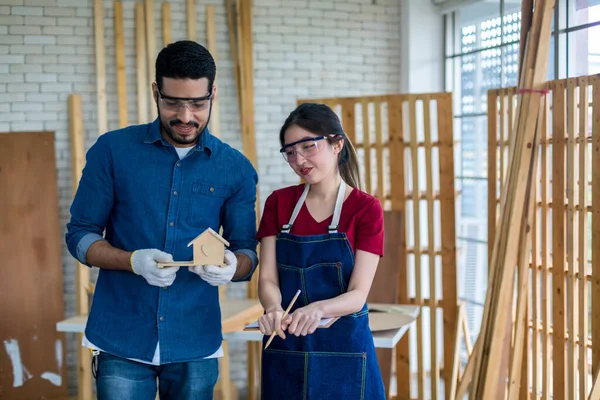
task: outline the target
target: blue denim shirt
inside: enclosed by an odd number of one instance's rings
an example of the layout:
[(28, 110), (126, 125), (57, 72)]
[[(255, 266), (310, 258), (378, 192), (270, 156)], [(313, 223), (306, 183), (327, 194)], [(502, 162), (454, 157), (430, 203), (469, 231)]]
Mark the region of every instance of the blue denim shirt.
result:
[[(152, 123), (130, 127), (102, 134), (88, 152), (86, 164), (71, 209), (71, 219), (67, 226), (66, 242), (70, 253), (87, 266), (86, 254), (92, 243), (105, 239), (114, 247), (129, 251), (153, 247), (172, 254), (175, 261), (193, 260), (192, 247), (186, 245), (209, 226), (217, 232), (222, 225), (224, 238), (229, 241), (231, 251), (248, 255), (252, 261), (252, 273), (240, 280), (249, 280), (257, 265), (256, 218), (255, 210), (257, 173), (246, 157), (205, 130), (196, 146), (181, 161), (174, 147), (161, 137), (159, 119)], [(85, 333), (90, 342), (116, 356), (151, 361), (159, 339), (161, 363), (180, 362), (203, 358), (214, 353), (222, 343), (221, 318), (217, 287), (211, 286), (187, 268), (180, 268), (172, 286), (164, 288), (149, 285), (143, 277), (127, 271), (100, 269)]]

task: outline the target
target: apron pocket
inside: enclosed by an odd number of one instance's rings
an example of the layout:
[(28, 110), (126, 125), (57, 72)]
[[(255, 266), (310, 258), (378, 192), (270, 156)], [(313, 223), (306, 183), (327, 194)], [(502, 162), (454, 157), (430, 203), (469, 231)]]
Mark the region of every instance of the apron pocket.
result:
[(305, 385), (304, 385), (307, 360), (306, 353), (301, 352), (272, 349), (263, 350), (262, 356), (261, 389), (261, 399), (266, 400), (280, 400), (281, 398), (296, 399), (305, 399)]
[(366, 353), (344, 353), (322, 352), (312, 352), (308, 353), (307, 384), (307, 394), (306, 399), (359, 399), (361, 400), (365, 398), (366, 367)]
[(295, 293), (298, 289), (302, 289), (301, 299), (303, 302), (300, 306), (307, 305), (314, 302), (330, 299), (338, 296), (346, 292), (346, 285), (344, 280), (341, 262), (333, 262), (329, 263), (320, 263), (311, 265), (305, 268), (278, 263), (279, 279), (282, 288), (282, 304), (288, 304)]

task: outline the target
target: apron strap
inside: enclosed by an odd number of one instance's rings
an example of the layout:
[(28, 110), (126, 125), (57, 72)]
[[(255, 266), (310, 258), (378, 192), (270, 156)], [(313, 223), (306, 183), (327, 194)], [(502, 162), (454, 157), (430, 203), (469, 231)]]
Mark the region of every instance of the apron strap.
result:
[(335, 205), (334, 212), (331, 224), (328, 228), (329, 233), (336, 233), (337, 231), (343, 204), (344, 200), (345, 190), (346, 186), (345, 181), (341, 180), (339, 187)]
[[(344, 200), (345, 191), (346, 185), (342, 179), (339, 187), (335, 205), (332, 221), (328, 228), (329, 233), (336, 233), (337, 231), (343, 204)], [(304, 203), (310, 188), (310, 184), (306, 184), (303, 192), (295, 206), (290, 221), (282, 227), (282, 233), (289, 233), (299, 213), (301, 208)]]
[(296, 204), (294, 209), (290, 220), (288, 224), (283, 225), (282, 230), (283, 233), (289, 233), (294, 222), (297, 217), (302, 206), (307, 196), (308, 192), (310, 188), (310, 184), (306, 184), (303, 192), (301, 196)]

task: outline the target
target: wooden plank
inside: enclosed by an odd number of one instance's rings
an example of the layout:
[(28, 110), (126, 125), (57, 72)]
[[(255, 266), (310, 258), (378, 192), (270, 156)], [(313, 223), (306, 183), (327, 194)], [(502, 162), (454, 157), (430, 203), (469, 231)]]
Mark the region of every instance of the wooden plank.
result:
[(578, 250), (579, 310), (579, 364), (578, 368), (579, 374), (579, 399), (586, 400), (588, 392), (588, 376), (589, 372), (587, 351), (588, 347), (588, 335), (589, 323), (588, 319), (589, 301), (588, 280), (586, 276), (588, 272), (587, 262), (588, 258), (588, 212), (583, 210), (587, 210), (588, 174), (588, 147), (587, 140), (589, 129), (588, 92), (588, 84), (587, 77), (578, 78), (579, 94), (579, 124), (578, 141), (579, 183), (578, 204), (580, 211), (578, 212), (579, 242)]
[[(452, 354), (450, 350), (455, 340), (453, 327), (458, 319), (458, 300), (457, 265), (455, 209), (456, 199), (454, 165), (454, 148), (452, 102), (452, 93), (443, 93), (436, 98), (439, 146), (440, 207), (441, 223), (441, 255), (443, 314), (444, 349), (449, 349), (444, 351), (444, 365), (452, 365)], [(444, 368), (444, 387), (451, 387), (451, 368)]]
[[(146, 54), (147, 59), (148, 83), (148, 87), (151, 88), (152, 84), (155, 80), (155, 57), (157, 56), (156, 43), (155, 21), (154, 4), (154, 0), (144, 0), (144, 10), (146, 34), (146, 43), (147, 47)], [(150, 120), (154, 120), (157, 116), (157, 111), (153, 104), (150, 104), (149, 115)]]
[[(539, 205), (539, 193), (540, 169), (538, 164), (535, 169), (533, 186), (531, 194), (534, 206), (532, 211), (531, 236), (531, 263), (534, 267), (532, 271), (531, 296), (531, 319), (532, 323), (531, 342), (531, 376), (532, 396), (533, 400), (537, 400), (540, 389), (539, 370), (540, 350), (539, 346), (540, 340), (540, 304), (541, 292), (540, 277), (541, 273), (538, 268), (539, 262), (539, 232), (538, 223)], [(544, 123), (544, 116), (545, 98), (541, 98), (542, 102), (538, 124), (540, 140), (544, 134), (543, 130), (546, 126)], [(522, 384), (521, 387), (529, 391), (528, 387)], [(527, 356), (526, 351), (523, 355)], [(525, 369), (524, 373), (529, 372)], [(540, 148), (545, 145), (541, 144)]]
[[(597, 200), (592, 202), (592, 255), (591, 260), (592, 276), (600, 278), (600, 201), (596, 201), (600, 198), (600, 80), (597, 75), (591, 78), (593, 95), (592, 116), (592, 157), (591, 161), (592, 177), (592, 199)], [(596, 306), (600, 304), (600, 279), (592, 279), (592, 297), (591, 301), (592, 307), (592, 317), (591, 315), (592, 333), (592, 369), (596, 374), (600, 369), (600, 306)]]
[[(83, 123), (82, 100), (81, 95), (77, 94), (73, 94), (68, 97), (69, 124), (70, 128), (72, 181), (72, 192), (74, 197), (77, 190), (78, 186), (85, 163), (85, 152)], [(78, 346), (78, 355), (77, 359), (78, 367), (78, 378), (79, 398), (87, 400), (91, 399), (92, 391), (91, 356), (90, 352), (82, 346)], [(76, 281), (75, 283), (76, 305), (77, 314), (87, 314), (89, 311), (88, 287), (90, 279), (90, 269), (75, 260), (75, 271)], [(83, 335), (78, 335), (78, 342), (81, 342)]]
[[(417, 141), (416, 102), (414, 98), (409, 98), (409, 119), (411, 150), (411, 156), (412, 190), (413, 196), (412, 200), (413, 210), (413, 221), (414, 253), (415, 298), (417, 302), (422, 302), (423, 298), (422, 292), (421, 271), (421, 267), (420, 218), (420, 200), (418, 196), (419, 188), (419, 169)], [(424, 356), (423, 352), (424, 348), (423, 340), (424, 330), (424, 322), (421, 312), (417, 319), (417, 360), (418, 364), (417, 377), (418, 398), (424, 398), (426, 391), (426, 378), (424, 364)]]
[[(367, 300), (371, 306), (376, 303), (393, 304), (397, 302), (398, 294), (398, 281), (399, 271), (403, 262), (401, 258), (404, 250), (398, 244), (399, 241), (403, 240), (405, 220), (403, 213), (396, 211), (386, 211), (384, 214), (384, 225), (387, 233), (385, 237), (384, 250), (384, 255), (380, 260)], [(393, 353), (391, 349), (376, 349), (377, 357), (385, 388), (386, 397), (390, 396), (390, 388), (392, 368), (392, 359)]]
[(113, 3), (114, 7), (115, 41), (116, 43), (116, 62), (117, 84), (118, 107), (119, 127), (124, 129), (128, 124), (127, 89), (124, 41), (123, 22), (123, 6), (121, 1), (116, 1)]
[(506, 131), (506, 117), (507, 119), (506, 110), (506, 97), (504, 91), (500, 91), (499, 95), (500, 107), (500, 113), (499, 117), (500, 121), (499, 136), (499, 158), (500, 162), (499, 173), (499, 187), (501, 192), (503, 188), (505, 183), (506, 178), (506, 174), (505, 159), (506, 155), (505, 148), (506, 148), (505, 143), (508, 139)]
[(459, 379), (460, 361), (460, 353), (461, 349), (460, 342), (460, 335), (462, 327), (462, 321), (465, 314), (465, 305), (461, 301), (458, 311), (458, 318), (455, 331), (455, 344), (453, 350), (452, 378), (449, 393), (449, 400), (456, 400), (456, 393)]
[(553, 367), (553, 398), (566, 399), (567, 363), (565, 357), (566, 323), (565, 325), (566, 315), (565, 270), (566, 266), (565, 237), (565, 152), (566, 114), (565, 83), (557, 82), (554, 87), (553, 94), (553, 135), (552, 158), (552, 256), (553, 273), (552, 277), (553, 287), (553, 355), (552, 359)]
[[(433, 165), (431, 131), (430, 101), (423, 101), (423, 107), (425, 152), (426, 185), (427, 201), (427, 235), (428, 233), (427, 245), (428, 249), (427, 256), (429, 264), (429, 297), (432, 301), (437, 299), (436, 282), (436, 264), (434, 232), (434, 217), (433, 178)], [(439, 394), (439, 380), (440, 376), (439, 363), (437, 313), (437, 309), (434, 304), (430, 309), (430, 333), (431, 337), (430, 346), (430, 380), (431, 393)], [(449, 353), (450, 348), (446, 349)], [(456, 336), (455, 341), (459, 338)], [(457, 319), (456, 323), (460, 322)]]
[(54, 146), (55, 138), (53, 132), (0, 133), (0, 189), (0, 220), (2, 224), (0, 231), (0, 306), (0, 337), (4, 341), (0, 361), (0, 386), (3, 398), (14, 400), (67, 398), (67, 388), (65, 335), (56, 331), (56, 323), (64, 318), (62, 240), (60, 229), (56, 163)]
[(568, 344), (567, 352), (568, 356), (567, 375), (569, 400), (574, 400), (576, 395), (576, 382), (578, 382), (577, 360), (578, 350), (577, 346), (578, 330), (578, 290), (577, 267), (575, 252), (578, 248), (577, 240), (578, 232), (576, 215), (577, 199), (575, 195), (578, 191), (577, 184), (577, 170), (579, 165), (576, 161), (576, 137), (577, 127), (576, 110), (577, 106), (576, 95), (576, 79), (567, 79), (567, 132), (568, 138), (566, 142), (568, 155), (567, 154), (566, 179), (566, 194), (567, 198), (566, 230), (571, 233), (567, 238), (566, 243), (567, 265), (568, 271), (567, 276)]
[(549, 188), (549, 180), (550, 178), (548, 173), (551, 169), (548, 141), (549, 129), (550, 105), (547, 97), (544, 106), (544, 115), (542, 123), (542, 135), (541, 139), (545, 142), (541, 147), (541, 225), (541, 256), (542, 278), (542, 296), (541, 300), (542, 306), (542, 380), (541, 384), (542, 390), (542, 399), (547, 400), (550, 398), (550, 387), (551, 383), (550, 368), (552, 356), (550, 333), (552, 302), (552, 293), (551, 274), (549, 270), (551, 257), (550, 252), (551, 247), (549, 242), (551, 235), (549, 235), (551, 224), (549, 212), (549, 203), (550, 199)]
[[(215, 9), (214, 5), (206, 5), (206, 12), (207, 23), (206, 27), (207, 31), (206, 33), (208, 49), (217, 64), (217, 57), (218, 59), (217, 48), (215, 18)], [(220, 110), (218, 97), (212, 100), (212, 105), (210, 126), (210, 130), (213, 135), (220, 138)], [(217, 86), (217, 81), (215, 77), (214, 85)]]
[(162, 3), (162, 24), (163, 42), (165, 46), (173, 42), (172, 38), (171, 27), (171, 10), (169, 2), (166, 1)]
[[(406, 216), (406, 204), (405, 195), (406, 191), (405, 172), (405, 149), (402, 145), (404, 141), (404, 116), (402, 99), (399, 95), (389, 102), (388, 111), (388, 118), (390, 141), (390, 153), (395, 155), (390, 158), (391, 193), (391, 209)], [(395, 348), (396, 358), (396, 364), (397, 400), (411, 400), (410, 385), (402, 383), (411, 382), (409, 339), (409, 335), (404, 335)], [(408, 304), (409, 299), (408, 292), (408, 262), (406, 238), (407, 222), (402, 225), (404, 230), (398, 243), (400, 250), (398, 257), (400, 261), (399, 265), (397, 285), (398, 289), (398, 304)]]
[(469, 358), (456, 392), (456, 399), (463, 400), (472, 382), (475, 366), (476, 361), (475, 352), (477, 351), (477, 347), (481, 345), (478, 339), (475, 343), (473, 356)]
[(477, 360), (473, 382), (473, 389), (470, 394), (471, 399), (496, 398), (497, 392), (502, 384), (501, 356), (505, 350), (504, 331), (509, 322), (510, 296), (513, 287), (513, 278), (517, 257), (517, 249), (521, 239), (518, 234), (522, 231), (523, 217), (526, 209), (523, 205), (528, 203), (527, 189), (531, 183), (531, 163), (533, 153), (537, 152), (538, 139), (535, 134), (541, 94), (537, 92), (546, 80), (547, 60), (549, 51), (550, 27), (554, 6), (554, 0), (540, 1), (536, 5), (532, 27), (527, 44), (525, 78), (521, 80), (520, 88), (527, 89), (521, 96), (518, 113), (518, 122), (514, 144), (514, 151), (511, 151), (507, 177), (507, 188), (502, 196), (499, 229), (494, 242), (494, 250), (492, 258), (490, 280), (495, 283), (487, 292), (483, 321), (480, 337), (484, 339), (476, 354)]
[[(512, 350), (510, 354), (508, 397), (510, 399), (515, 399), (520, 398), (520, 394), (524, 386), (528, 389), (526, 378), (523, 386), (522, 377), (523, 367), (525, 367), (525, 376), (527, 376), (527, 339), (529, 335), (528, 324), (529, 320), (527, 315), (528, 307), (529, 285), (529, 255), (532, 242), (531, 239), (531, 229), (536, 202), (534, 193), (536, 189), (536, 185), (531, 185), (530, 189), (531, 191), (530, 198), (526, 215), (527, 223), (523, 225), (523, 229), (520, 235), (523, 239), (519, 245), (518, 268), (518, 289), (516, 318), (516, 325), (514, 334), (515, 338)], [(536, 178), (538, 173), (537, 162), (538, 152), (534, 152), (533, 159), (532, 175)], [(540, 114), (538, 120), (537, 131), (540, 136), (542, 117), (542, 107), (540, 107)], [(523, 366), (523, 358), (525, 354), (525, 365)]]
[(137, 101), (138, 123), (141, 124), (148, 122), (148, 102), (147, 69), (147, 65), (145, 27), (144, 4), (138, 1), (135, 5), (136, 46), (136, 65), (137, 87)]
[(197, 39), (197, 35), (196, 18), (197, 20), (196, 11), (196, 7), (195, 0), (186, 0), (186, 8), (187, 30), (187, 35), (189, 40), (196, 41)]
[(384, 163), (383, 148), (382, 115), (382, 106), (381, 102), (374, 103), (375, 121), (376, 152), (377, 174), (377, 197), (383, 205), (385, 201), (385, 192), (386, 194), (384, 179)]
[(598, 371), (595, 375), (592, 388), (590, 393), (589, 400), (595, 400), (599, 398), (600, 398), (600, 370), (598, 370)]
[(352, 143), (356, 143), (356, 136), (355, 103), (353, 100), (343, 99), (341, 100), (342, 108), (342, 116), (341, 120), (344, 131)]
[(371, 148), (370, 133), (369, 104), (366, 100), (361, 103), (362, 109), (363, 139), (365, 166), (364, 164), (365, 178), (365, 191), (369, 194), (373, 195), (372, 182), (372, 153)]
[(497, 205), (496, 201), (497, 197), (498, 177), (498, 148), (500, 140), (498, 138), (498, 90), (489, 90), (487, 95), (488, 115), (488, 264), (491, 260), (497, 219)]
[(94, 0), (94, 20), (95, 44), (96, 66), (96, 80), (97, 116), (98, 136), (104, 133), (108, 130), (107, 125), (107, 109), (106, 86), (105, 46), (104, 43), (104, 19), (103, 0)]
[(228, 34), (233, 67), (235, 86), (236, 86), (239, 112), (241, 113), (241, 94), (240, 71), (238, 52), (236, 39), (237, 35), (236, 31), (236, 27), (234, 24), (234, 16), (235, 12), (233, 7), (232, 0), (226, 0), (226, 9), (228, 28)]

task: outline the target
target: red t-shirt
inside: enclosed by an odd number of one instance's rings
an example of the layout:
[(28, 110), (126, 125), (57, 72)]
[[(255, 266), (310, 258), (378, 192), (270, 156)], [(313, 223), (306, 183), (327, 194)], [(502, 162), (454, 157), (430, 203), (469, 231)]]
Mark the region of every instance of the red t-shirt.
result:
[[(337, 231), (346, 233), (350, 244), (354, 251), (361, 250), (382, 256), (384, 252), (384, 225), (383, 212), (380, 202), (374, 197), (357, 189), (353, 189), (348, 198), (344, 201)], [(289, 223), (294, 208), (304, 189), (304, 184), (279, 189), (275, 191), (267, 198), (257, 235), (258, 241), (264, 237), (276, 235), (281, 232), (282, 226)], [(290, 233), (303, 236), (328, 233), (328, 227), (332, 220), (333, 215), (321, 222), (317, 222), (310, 213), (304, 203), (293, 225)]]

